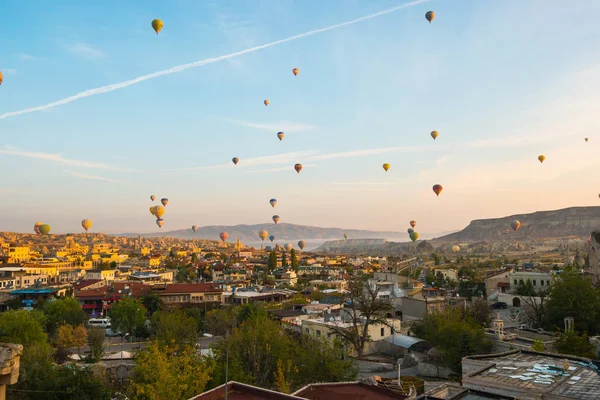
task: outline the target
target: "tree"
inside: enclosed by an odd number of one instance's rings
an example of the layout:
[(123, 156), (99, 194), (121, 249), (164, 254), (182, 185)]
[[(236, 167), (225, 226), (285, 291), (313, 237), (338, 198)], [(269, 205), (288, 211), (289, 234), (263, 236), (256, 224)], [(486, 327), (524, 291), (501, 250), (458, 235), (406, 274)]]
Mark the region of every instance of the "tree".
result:
[(35, 343), (44, 344), (47, 340), (47, 336), (42, 327), (45, 322), (45, 318), (43, 314), (38, 311), (11, 310), (0, 314), (0, 342), (5, 342), (18, 344), (22, 344), (27, 347)]
[(369, 338), (368, 332), (370, 326), (379, 324), (388, 325), (385, 315), (394, 308), (388, 300), (378, 299), (379, 288), (375, 285), (368, 284), (368, 276), (359, 275), (352, 278), (349, 283), (348, 288), (349, 293), (347, 299), (350, 304), (348, 308), (343, 310), (347, 314), (351, 327), (332, 325), (330, 327), (333, 332), (345, 341), (353, 346), (359, 358), (363, 356), (365, 346)]
[(273, 270), (277, 269), (277, 256), (274, 250), (269, 253), (268, 264), (268, 272), (272, 272)]
[(294, 367), (291, 360), (287, 360), (285, 367), (281, 359), (277, 360), (277, 370), (275, 371), (274, 384), (276, 390), (282, 393), (289, 394), (291, 393), (291, 377), (293, 371), (297, 373), (298, 369)]
[(59, 363), (66, 361), (67, 350), (72, 347), (77, 347), (79, 354), (79, 349), (85, 345), (87, 341), (87, 331), (83, 325), (80, 325), (76, 327), (69, 325), (63, 325), (59, 327), (56, 335), (55, 344), (58, 349), (60, 354), (58, 355)]
[(76, 299), (67, 296), (66, 298), (54, 300), (45, 304), (43, 311), (46, 316), (46, 330), (50, 335), (54, 336), (60, 326), (67, 324), (73, 326), (83, 325), (87, 321), (87, 316)]
[(589, 338), (587, 332), (585, 332), (580, 336), (572, 329), (570, 329), (565, 332), (559, 334), (555, 343), (554, 344), (554, 348), (557, 353), (572, 355), (594, 359), (596, 358), (593, 345), (589, 342)]
[(531, 280), (527, 279), (524, 283), (519, 283), (517, 286), (516, 290), (516, 294), (520, 296), (536, 296), (536, 291), (532, 284)]
[(114, 331), (115, 327), (119, 331), (133, 335), (137, 329), (143, 329), (145, 320), (145, 310), (141, 301), (133, 298), (126, 298), (113, 303), (110, 313), (111, 323)]
[(440, 256), (436, 253), (432, 253), (432, 255), (431, 256), (434, 261), (434, 264), (437, 266), (439, 266), (441, 262), (441, 260)]
[(299, 265), (296, 252), (293, 248), (290, 252), (291, 266), (294, 271), (297, 272), (299, 271)]
[(185, 399), (193, 397), (203, 392), (211, 376), (212, 366), (208, 361), (203, 361), (197, 354), (194, 346), (177, 346), (171, 345), (161, 346), (158, 342), (153, 343), (140, 352), (136, 358), (137, 362), (127, 390), (132, 400), (156, 400)]
[(286, 252), (284, 251), (282, 251), (282, 267), (284, 268), (288, 266), (287, 257)]
[(157, 294), (153, 293), (148, 293), (143, 296), (142, 301), (143, 305), (147, 311), (148, 317), (150, 317), (156, 312), (161, 309), (164, 303), (161, 298)]
[(480, 325), (485, 328), (489, 327), (492, 318), (492, 314), (486, 300), (482, 298), (472, 298), (470, 307), (467, 310), (472, 319)]
[(214, 335), (220, 336), (224, 336), (232, 331), (236, 323), (237, 314), (237, 310), (230, 308), (223, 308), (210, 311), (206, 314), (206, 327), (207, 331)]
[(88, 362), (94, 363), (100, 360), (104, 352), (105, 329), (99, 328), (92, 328), (88, 330), (87, 342), (90, 349), (90, 353), (88, 357)]
[(116, 261), (111, 261), (109, 265), (110, 269), (115, 270), (113, 269), (117, 269), (118, 265)]
[(160, 310), (152, 316), (151, 324), (152, 330), (157, 340), (162, 344), (193, 345), (196, 343), (198, 336), (197, 324), (195, 319), (187, 315), (184, 311), (178, 309)]
[(547, 295), (545, 291), (541, 291), (535, 296), (524, 296), (520, 298), (523, 302), (521, 312), (525, 321), (530, 324), (534, 328), (538, 328), (542, 326), (544, 322), (546, 315), (545, 299)]

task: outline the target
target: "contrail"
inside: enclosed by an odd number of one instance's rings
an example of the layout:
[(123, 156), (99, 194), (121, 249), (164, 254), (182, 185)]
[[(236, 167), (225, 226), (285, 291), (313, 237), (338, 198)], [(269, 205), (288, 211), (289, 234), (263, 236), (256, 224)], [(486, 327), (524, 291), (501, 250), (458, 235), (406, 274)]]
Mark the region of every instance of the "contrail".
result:
[(77, 100), (95, 95), (114, 91), (120, 89), (148, 80), (162, 76), (171, 74), (236, 57), (288, 42), (357, 23), (374, 18), (416, 5), (428, 2), (429, 0), (418, 0), (353, 20), (323, 28), (314, 30), (262, 45), (221, 56), (198, 61), (173, 67), (168, 69), (145, 75), (123, 82), (104, 86), (84, 91), (79, 93), (44, 105), (11, 112), (0, 115), (0, 119), (3, 119), (19, 115), (33, 112), (46, 110), (61, 105), (67, 104)]

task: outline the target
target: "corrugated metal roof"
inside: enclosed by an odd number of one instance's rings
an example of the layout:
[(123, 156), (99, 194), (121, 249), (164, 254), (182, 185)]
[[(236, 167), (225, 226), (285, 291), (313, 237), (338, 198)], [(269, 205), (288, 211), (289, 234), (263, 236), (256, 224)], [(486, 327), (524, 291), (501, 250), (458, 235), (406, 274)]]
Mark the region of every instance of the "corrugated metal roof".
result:
[(394, 334), (387, 337), (382, 340), (407, 349), (420, 342), (424, 342), (425, 340), (414, 337), (401, 334)]

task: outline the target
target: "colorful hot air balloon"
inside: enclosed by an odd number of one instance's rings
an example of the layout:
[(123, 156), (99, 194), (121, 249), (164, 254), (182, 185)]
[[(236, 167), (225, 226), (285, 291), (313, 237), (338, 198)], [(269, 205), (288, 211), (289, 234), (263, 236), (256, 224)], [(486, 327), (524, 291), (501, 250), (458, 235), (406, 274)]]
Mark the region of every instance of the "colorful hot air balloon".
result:
[(279, 224), (278, 223), (280, 219), (281, 218), (277, 215), (273, 215), (273, 217), (272, 218), (275, 224)]
[(408, 228), (407, 232), (410, 234), (410, 233), (414, 232), (414, 229), (412, 228)]
[(158, 19), (154, 19), (151, 24), (152, 27), (155, 31), (157, 35), (161, 31), (163, 27), (163, 23), (162, 20)]
[(293, 247), (294, 246), (290, 243), (287, 243), (284, 247), (286, 250), (291, 251)]
[(452, 251), (454, 252), (458, 252), (460, 251), (460, 247), (458, 245), (454, 245), (453, 247), (452, 245)]
[(409, 234), (410, 239), (414, 242), (418, 239), (419, 235), (416, 231), (414, 231)]
[(226, 241), (228, 237), (229, 236), (227, 232), (221, 232), (219, 235), (219, 236), (222, 241)]
[(162, 218), (165, 212), (165, 210), (163, 206), (158, 205), (153, 208), (154, 214), (158, 219)]
[(298, 174), (299, 174), (303, 167), (302, 168), (302, 164), (296, 163), (298, 164), (295, 164), (294, 168)]
[(39, 226), (39, 230), (42, 235), (47, 235), (49, 234), (51, 230), (51, 226), (48, 224), (43, 224)]
[(304, 240), (300, 240), (297, 244), (298, 244), (298, 246), (302, 251), (303, 249), (304, 248), (306, 244)]
[(154, 215), (154, 212), (155, 206), (153, 206), (149, 208), (150, 213), (153, 215)]
[(161, 204), (166, 207), (169, 201), (167, 198), (162, 198), (161, 200)]
[(156, 223), (161, 229), (164, 224), (164, 220), (162, 218), (158, 218), (156, 221)]
[(384, 163), (383, 165), (383, 169), (387, 172), (389, 169), (390, 168), (390, 164), (388, 163)]
[(3, 75), (1, 71), (0, 72), (0, 86), (2, 84), (3, 80)]
[(272, 200), (271, 198), (269, 202), (270, 204), (273, 208), (276, 206), (277, 202), (277, 200), (273, 198)]
[(348, 239), (349, 235), (348, 237), (348, 234), (344, 233), (346, 234), (343, 235), (344, 239)]
[(239, 158), (238, 157), (234, 157), (232, 160), (232, 162), (235, 164), (233, 165), (237, 165), (239, 161)]
[(413, 229), (416, 225), (417, 224), (415, 220), (412, 220), (411, 219), (410, 224)]
[(433, 190), (436, 195), (439, 196), (443, 189), (442, 185), (438, 184), (436, 184), (433, 186)]
[(545, 161), (546, 157), (544, 155), (540, 155), (539, 154), (538, 159), (540, 162), (541, 163), (543, 163)]
[(282, 141), (282, 139), (283, 139), (285, 135), (284, 132), (279, 132), (278, 131), (277, 136), (280, 141)]
[(432, 131), (430, 134), (433, 139), (435, 140), (438, 136), (439, 135), (437, 131)]
[(264, 103), (265, 106), (268, 106), (270, 102), (268, 99), (265, 99), (263, 103)]
[(191, 228), (193, 232), (196, 232), (198, 228), (196, 225), (193, 225)]
[(92, 225), (92, 221), (89, 219), (85, 219), (81, 221), (82, 228), (83, 227), (85, 229), (86, 233), (87, 233), (89, 229), (90, 229)]
[(259, 235), (260, 238), (263, 242), (268, 236), (268, 232), (265, 230), (261, 231), (260, 230)]
[(269, 239), (272, 243), (275, 239), (275, 236), (274, 235), (270, 235), (272, 236), (269, 236)]
[(510, 225), (513, 230), (516, 231), (519, 229), (521, 224), (519, 220), (515, 220), (511, 222)]
[(435, 12), (433, 11), (427, 11), (425, 15), (426, 19), (431, 23), (435, 17)]
[(150, 197), (151, 201), (155, 201), (156, 197), (155, 195), (151, 195)]
[(296, 76), (298, 75), (299, 71), (299, 69), (298, 68), (294, 68), (293, 70), (293, 74)]
[(40, 234), (41, 234), (39, 227), (44, 224), (42, 223), (44, 222), (36, 222), (34, 226), (34, 232), (39, 235)]
[(586, 137), (585, 140), (587, 143), (589, 139)]

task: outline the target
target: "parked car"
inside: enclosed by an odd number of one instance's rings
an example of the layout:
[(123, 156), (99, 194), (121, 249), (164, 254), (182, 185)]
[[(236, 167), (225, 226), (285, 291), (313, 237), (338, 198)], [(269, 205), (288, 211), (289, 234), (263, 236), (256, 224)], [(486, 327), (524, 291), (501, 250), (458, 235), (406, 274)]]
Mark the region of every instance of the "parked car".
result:
[(105, 328), (110, 327), (110, 319), (106, 318), (90, 318), (88, 321), (88, 327), (97, 328)]
[(493, 309), (506, 309), (507, 307), (507, 303), (503, 302), (497, 302), (491, 305), (492, 310)]
[(117, 331), (113, 331), (111, 327), (110, 326), (105, 329), (105, 335), (108, 337), (119, 337), (123, 335), (122, 333)]

